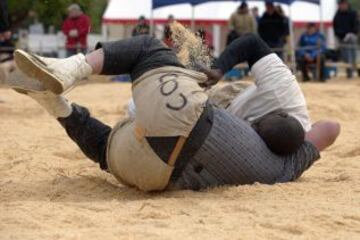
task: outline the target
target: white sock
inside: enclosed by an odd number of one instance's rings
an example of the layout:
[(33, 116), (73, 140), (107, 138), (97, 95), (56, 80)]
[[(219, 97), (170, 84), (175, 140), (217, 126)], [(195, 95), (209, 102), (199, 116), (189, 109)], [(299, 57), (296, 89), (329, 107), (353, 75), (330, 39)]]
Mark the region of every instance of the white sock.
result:
[(68, 100), (64, 98), (64, 97), (60, 95), (56, 95), (53, 93), (49, 91), (44, 91), (46, 92), (28, 92), (27, 95), (28, 95), (36, 101), (43, 107), (47, 110), (48, 113), (56, 118), (65, 118), (71, 115), (72, 111), (72, 107)]

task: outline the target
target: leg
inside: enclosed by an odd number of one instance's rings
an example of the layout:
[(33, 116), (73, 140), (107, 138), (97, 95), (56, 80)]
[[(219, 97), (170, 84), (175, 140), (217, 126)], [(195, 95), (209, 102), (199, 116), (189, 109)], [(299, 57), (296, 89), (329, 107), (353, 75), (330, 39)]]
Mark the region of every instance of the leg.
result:
[(68, 48), (66, 51), (66, 56), (69, 57), (70, 57), (77, 54), (77, 52), (75, 48)]
[(321, 82), (325, 82), (326, 81), (325, 66), (325, 57), (323, 54), (320, 59), (320, 72), (319, 77), (320, 75), (320, 80)]
[(100, 164), (100, 169), (107, 170), (106, 154), (107, 142), (111, 129), (110, 127), (91, 117), (89, 111), (85, 108), (75, 104), (72, 104), (72, 111), (71, 115), (65, 118), (58, 118), (58, 120), (65, 129), (68, 135), (79, 147), (86, 156), (93, 161)]
[(302, 57), (298, 60), (298, 64), (303, 77), (303, 81), (306, 82), (310, 80), (310, 78), (308, 74), (307, 64), (305, 59), (303, 58), (305, 57)]
[[(347, 43), (342, 41), (341, 43), (342, 45), (340, 51), (341, 49), (341, 53), (342, 61), (349, 64), (350, 62), (351, 64), (351, 50), (348, 45)], [(352, 78), (352, 70), (351, 68), (347, 68), (346, 70), (347, 74), (347, 78)]]
[(284, 60), (284, 53), (283, 49), (284, 47), (282, 43), (280, 43), (277, 45), (276, 46), (277, 49), (275, 53), (278, 55), (281, 60)]
[(166, 47), (158, 40), (152, 37), (143, 35), (129, 39), (119, 41), (103, 43), (98, 43), (97, 50), (85, 56), (81, 53), (66, 59), (58, 59), (46, 58), (27, 53), (21, 50), (15, 51), (15, 60), (18, 66), (27, 76), (37, 79), (44, 84), (46, 88), (56, 94), (60, 94), (67, 90), (83, 79), (92, 74), (112, 75), (129, 73), (134, 81), (147, 71), (161, 67), (168, 66), (172, 66), (183, 67), (172, 50)]
[(106, 155), (106, 146), (108, 137), (111, 131), (110, 127), (105, 125), (97, 120), (91, 117), (87, 109), (75, 104), (71, 105), (63, 96), (53, 94), (52, 92), (46, 91), (16, 90), (19, 92), (28, 95), (40, 104), (51, 115), (56, 118), (65, 129), (70, 138), (77, 144), (86, 156), (95, 162), (99, 163), (101, 168), (102, 169), (107, 170)]
[(254, 64), (263, 57), (272, 53), (269, 47), (262, 39), (257, 36), (253, 34), (247, 34), (235, 40), (228, 46), (217, 60), (215, 64), (214, 68), (220, 69), (223, 74), (229, 71), (235, 66), (240, 63), (247, 62), (251, 70), (252, 65)]
[[(96, 49), (102, 49), (104, 54), (103, 61), (103, 67), (99, 73), (106, 75), (126, 74), (129, 73), (132, 79), (135, 80), (147, 71), (166, 66), (184, 67), (179, 61), (174, 51), (165, 46), (162, 42), (155, 38), (147, 35), (141, 35), (141, 36), (119, 41), (100, 43), (97, 44)], [(90, 58), (90, 54), (87, 57), (88, 60)], [(90, 60), (89, 63), (91, 65)]]
[(357, 45), (356, 45), (357, 43), (355, 42), (353, 43), (352, 43), (350, 51), (351, 51), (351, 58), (352, 70), (352, 74), (353, 76), (353, 72), (356, 71), (357, 67)]
[(80, 53), (85, 54), (87, 54), (88, 50), (86, 47), (81, 47), (80, 49)]

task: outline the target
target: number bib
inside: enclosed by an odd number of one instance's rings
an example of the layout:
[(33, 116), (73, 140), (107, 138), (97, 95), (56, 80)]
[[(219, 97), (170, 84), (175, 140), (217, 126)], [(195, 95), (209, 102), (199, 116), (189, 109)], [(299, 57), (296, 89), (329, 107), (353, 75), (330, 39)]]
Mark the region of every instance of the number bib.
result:
[(133, 88), (133, 96), (136, 108), (136, 114), (135, 121), (137, 125), (142, 127), (145, 131), (143, 136), (160, 137), (181, 136), (188, 137), (203, 111), (208, 98), (204, 90), (199, 86), (198, 82), (206, 81), (206, 77), (204, 74), (181, 68), (175, 67), (163, 67), (147, 72), (134, 83)]

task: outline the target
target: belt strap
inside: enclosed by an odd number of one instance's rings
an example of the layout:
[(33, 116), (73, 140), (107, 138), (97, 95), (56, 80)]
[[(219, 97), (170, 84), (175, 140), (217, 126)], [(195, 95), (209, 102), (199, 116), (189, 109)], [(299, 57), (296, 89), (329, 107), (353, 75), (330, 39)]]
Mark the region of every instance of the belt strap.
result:
[(138, 125), (136, 125), (134, 131), (135, 136), (138, 141), (138, 142), (142, 142), (145, 137), (146, 130), (142, 127)]
[(180, 136), (177, 142), (175, 147), (172, 152), (168, 161), (168, 163), (170, 166), (174, 166), (177, 159), (181, 151), (182, 150), (187, 138)]

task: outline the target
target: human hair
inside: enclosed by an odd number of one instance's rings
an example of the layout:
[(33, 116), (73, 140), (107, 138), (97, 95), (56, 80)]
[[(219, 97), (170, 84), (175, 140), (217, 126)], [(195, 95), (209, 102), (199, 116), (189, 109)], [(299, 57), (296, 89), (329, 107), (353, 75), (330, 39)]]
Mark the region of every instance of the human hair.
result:
[(311, 28), (315, 27), (316, 28), (317, 27), (315, 23), (313, 22), (311, 22), (307, 24), (307, 28)]
[(279, 110), (268, 114), (260, 118), (251, 124), (253, 128), (266, 144), (270, 150), (274, 153), (278, 155), (286, 155), (291, 154), (297, 151), (300, 146), (304, 143), (305, 137), (305, 132), (302, 126), (299, 121), (282, 110)]

